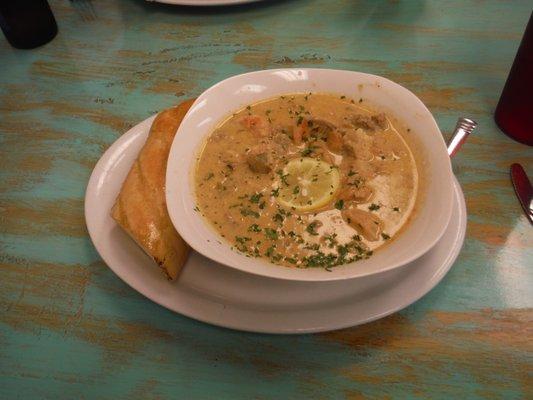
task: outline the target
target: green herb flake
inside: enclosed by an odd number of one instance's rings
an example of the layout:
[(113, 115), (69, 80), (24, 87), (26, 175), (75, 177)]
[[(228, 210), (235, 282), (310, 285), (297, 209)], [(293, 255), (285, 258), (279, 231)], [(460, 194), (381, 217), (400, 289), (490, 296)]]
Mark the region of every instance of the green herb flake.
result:
[(390, 239), (390, 235), (386, 234), (387, 233), (382, 233), (381, 235), (384, 240), (388, 240)]
[(301, 151), (301, 155), (305, 157), (310, 155), (314, 152), (315, 146), (310, 146)]
[(270, 257), (272, 257), (275, 251), (275, 245), (270, 246), (267, 250), (266, 249), (265, 256)]
[(301, 116), (299, 116), (297, 121), (297, 125), (301, 125), (303, 121), (303, 117)]
[(343, 199), (339, 199), (335, 204), (336, 205), (334, 205), (336, 209), (341, 210), (343, 209), (344, 205), (344, 201)]
[(237, 243), (245, 244), (246, 242), (251, 240), (251, 238), (243, 236), (235, 236), (235, 239)]
[(253, 224), (248, 227), (248, 231), (253, 232), (260, 232), (262, 231), (261, 226), (260, 228), (258, 224)]
[(400, 211), (399, 207), (393, 207), (393, 211), (398, 212)]
[(256, 193), (252, 195), (249, 200), (251, 203), (255, 203), (255, 204), (259, 203), (260, 200), (263, 195), (262, 193)]
[(271, 192), (271, 195), (274, 197), (278, 197), (279, 195), (279, 187), (275, 189), (274, 188)]
[(272, 240), (276, 240), (278, 239), (278, 235), (276, 231), (277, 230), (275, 230), (271, 228), (264, 228), (264, 232), (267, 238), (271, 239)]
[(272, 219), (277, 222), (278, 222), (282, 223), (284, 220), (284, 218), (282, 214), (280, 213), (276, 213), (273, 217)]
[(306, 231), (310, 234), (314, 236), (318, 235), (318, 233), (314, 230), (316, 229), (317, 221), (313, 221), (313, 222), (309, 224), (306, 228)]
[(336, 236), (337, 238), (337, 234), (335, 233), (332, 234), (323, 236), (325, 241), (326, 241), (329, 248), (333, 248), (337, 243)]
[(290, 175), (288, 174), (283, 174), (283, 172), (280, 168), (280, 170), (277, 170), (276, 172), (279, 176), (283, 184), (287, 185), (288, 186), (289, 184), (286, 178)]
[(380, 209), (381, 207), (380, 205), (373, 203), (367, 208), (371, 211), (376, 211)]
[(249, 208), (241, 208), (240, 211), (241, 215), (246, 216), (252, 216), (256, 218), (259, 218), (260, 214), (253, 210), (252, 210)]

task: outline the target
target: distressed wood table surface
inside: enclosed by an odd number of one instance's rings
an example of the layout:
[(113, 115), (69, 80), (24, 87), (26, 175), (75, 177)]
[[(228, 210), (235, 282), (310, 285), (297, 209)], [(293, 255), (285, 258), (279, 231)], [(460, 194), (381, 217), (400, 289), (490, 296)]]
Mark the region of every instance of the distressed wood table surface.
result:
[[(338, 1), (300, 0), (274, 1), (228, 8), (198, 9), (159, 5), (138, 0), (92, 1), (98, 17), (85, 22), (66, 1), (50, 1), (58, 22), (59, 34), (51, 43), (31, 51), (16, 50), (0, 39), (0, 399), (27, 399), (258, 399), (485, 398), (532, 399), (533, 231), (514, 196), (507, 171), (512, 162), (521, 162), (533, 176), (532, 149), (504, 137), (493, 121), (493, 112), (531, 11), (531, 1)], [(131, 126), (160, 110), (199, 93), (222, 78), (250, 70), (290, 66), (332, 67), (379, 74), (401, 83), (423, 99), (447, 136), (461, 114), (479, 121), (479, 130), (452, 163), (464, 191), (469, 212), (467, 238), (461, 254), (447, 277), (426, 297), (401, 312), (373, 323), (332, 333), (300, 336), (277, 336), (243, 333), (210, 326), (181, 316), (156, 305), (127, 286), (102, 262), (88, 238), (83, 215), (83, 196), (91, 170), (105, 149)]]

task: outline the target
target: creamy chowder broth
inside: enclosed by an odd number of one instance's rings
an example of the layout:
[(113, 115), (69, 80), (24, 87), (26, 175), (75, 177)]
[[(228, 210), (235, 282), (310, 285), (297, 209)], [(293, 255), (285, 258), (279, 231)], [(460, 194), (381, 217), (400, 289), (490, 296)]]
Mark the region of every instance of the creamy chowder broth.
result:
[(209, 221), (216, 231), (238, 251), (250, 257), (262, 257), (273, 263), (291, 267), (331, 267), (366, 258), (397, 235), (409, 219), (417, 197), (418, 177), (414, 156), (403, 138), (402, 127), (389, 116), (359, 100), (327, 94), (310, 93), (285, 95), (250, 105), (227, 118), (210, 134), (198, 159), (194, 179), (198, 210)]

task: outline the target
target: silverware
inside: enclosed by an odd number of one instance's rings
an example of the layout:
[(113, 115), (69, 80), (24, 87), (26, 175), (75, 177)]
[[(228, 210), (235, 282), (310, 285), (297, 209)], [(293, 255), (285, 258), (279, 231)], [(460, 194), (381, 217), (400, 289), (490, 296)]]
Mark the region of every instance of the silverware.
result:
[(77, 13), (81, 16), (82, 20), (87, 21), (91, 21), (96, 19), (96, 14), (92, 4), (91, 0), (70, 0), (71, 5), (73, 6)]
[(454, 131), (451, 138), (448, 143), (447, 150), (448, 148), (448, 153), (451, 159), (455, 155), (466, 140), (469, 134), (472, 133), (477, 126), (477, 122), (473, 120), (466, 118), (461, 117), (458, 120)]
[(531, 184), (523, 168), (520, 164), (515, 163), (511, 165), (510, 170), (511, 180), (514, 187), (515, 192), (522, 207), (529, 221), (533, 224), (533, 189)]

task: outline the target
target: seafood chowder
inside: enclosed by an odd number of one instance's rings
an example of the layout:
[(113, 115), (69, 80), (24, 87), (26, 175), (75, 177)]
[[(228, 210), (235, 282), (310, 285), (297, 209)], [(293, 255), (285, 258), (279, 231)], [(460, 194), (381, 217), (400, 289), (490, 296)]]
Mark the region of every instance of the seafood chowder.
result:
[(417, 198), (418, 176), (415, 158), (405, 140), (404, 128), (393, 118), (359, 100), (328, 94), (309, 93), (285, 95), (250, 105), (228, 117), (209, 135), (197, 160), (194, 182), (198, 210), (234, 249), (251, 257), (261, 257), (275, 264), (299, 268), (318, 267), (326, 269), (370, 257), (374, 251), (394, 238), (408, 222)]

